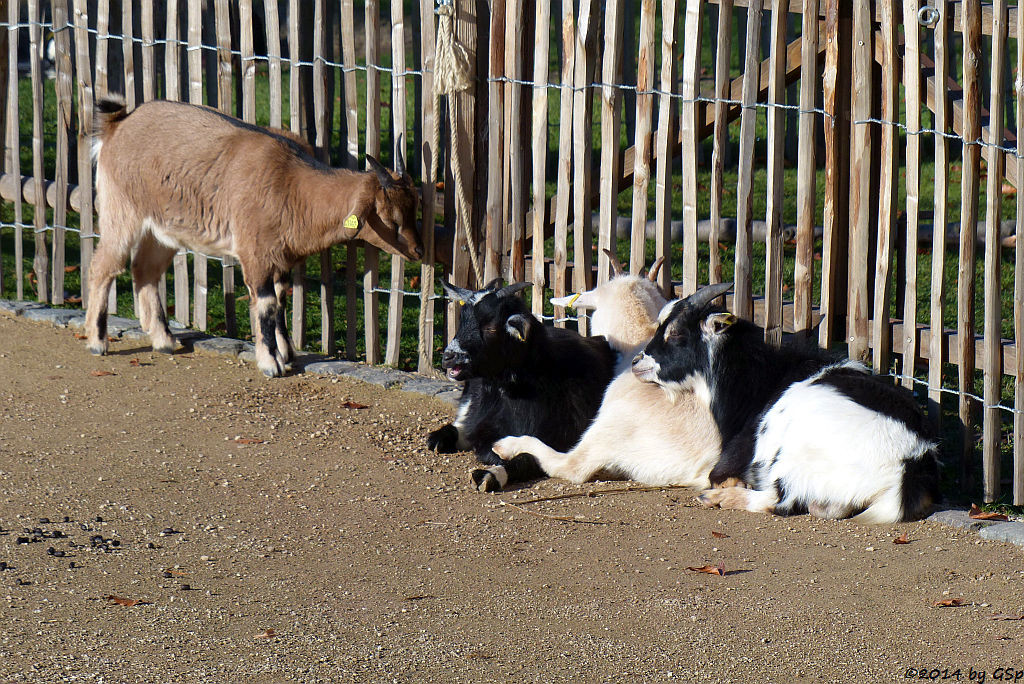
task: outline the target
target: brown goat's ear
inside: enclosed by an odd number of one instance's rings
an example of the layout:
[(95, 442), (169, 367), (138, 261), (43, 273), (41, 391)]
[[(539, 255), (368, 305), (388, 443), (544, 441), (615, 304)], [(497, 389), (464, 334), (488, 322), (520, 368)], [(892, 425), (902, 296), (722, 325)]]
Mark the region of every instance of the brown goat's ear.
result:
[(735, 315), (725, 312), (709, 314), (701, 323), (701, 328), (704, 333), (709, 336), (714, 336), (719, 335), (736, 323), (737, 319)]
[(516, 314), (507, 318), (506, 325), (506, 330), (511, 337), (517, 341), (524, 342), (528, 339), (530, 333), (531, 323), (531, 317), (524, 314)]
[(394, 184), (394, 180), (389, 171), (375, 158), (367, 153), (366, 159), (368, 170), (373, 171), (377, 177), (382, 189), (390, 189)]

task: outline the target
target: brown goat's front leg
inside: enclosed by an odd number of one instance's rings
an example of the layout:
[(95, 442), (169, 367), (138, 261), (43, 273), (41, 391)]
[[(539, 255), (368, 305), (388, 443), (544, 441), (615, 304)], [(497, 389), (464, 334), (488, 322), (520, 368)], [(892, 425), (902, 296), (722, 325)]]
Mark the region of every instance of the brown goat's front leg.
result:
[(268, 377), (278, 377), (285, 374), (285, 363), (278, 349), (277, 336), (278, 302), (273, 277), (267, 277), (255, 288), (255, 317), (257, 329), (254, 333), (254, 338), (258, 368)]

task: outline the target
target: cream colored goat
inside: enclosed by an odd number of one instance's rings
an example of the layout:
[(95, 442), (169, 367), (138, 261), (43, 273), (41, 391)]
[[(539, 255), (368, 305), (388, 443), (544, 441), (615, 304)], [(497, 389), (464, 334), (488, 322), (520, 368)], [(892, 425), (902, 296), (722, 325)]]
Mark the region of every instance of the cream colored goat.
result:
[(598, 414), (573, 450), (564, 453), (556, 451), (532, 436), (510, 436), (496, 442), (492, 448), (502, 459), (510, 459), (521, 453), (533, 454), (546, 474), (579, 483), (600, 475), (625, 478), (652, 485), (676, 484), (704, 488), (709, 486), (709, 473), (719, 457), (721, 445), (718, 431), (707, 402), (693, 393), (681, 393), (673, 400), (660, 387), (639, 381), (630, 370), (631, 361), (656, 331), (659, 313), (667, 301), (654, 283), (661, 260), (652, 267), (650, 278), (623, 273), (613, 254), (609, 254), (617, 275), (603, 285), (580, 295), (551, 300), (556, 305), (595, 309), (591, 319), (592, 334), (603, 335), (621, 355), (616, 377), (608, 387)]
[(166, 101), (149, 102), (128, 113), (121, 102), (102, 101), (97, 104), (95, 153), (100, 242), (91, 264), (86, 328), (90, 352), (103, 355), (108, 349), (106, 330), (108, 288), (131, 256), (139, 308), (137, 314), (156, 351), (171, 353), (174, 344), (156, 288), (176, 252), (183, 247), (211, 256), (229, 256), (238, 259), (256, 316), (257, 330), (253, 330), (259, 369), (269, 377), (282, 375), (294, 353), (285, 325), (284, 298), (288, 273), (298, 261), (342, 241), (361, 240), (393, 254), (416, 260), (423, 254), (415, 224), (416, 192), (399, 155), (394, 173), (367, 155), (371, 172), (362, 173), (328, 167), (310, 156), (307, 145), (284, 132), (256, 127), (206, 107)]

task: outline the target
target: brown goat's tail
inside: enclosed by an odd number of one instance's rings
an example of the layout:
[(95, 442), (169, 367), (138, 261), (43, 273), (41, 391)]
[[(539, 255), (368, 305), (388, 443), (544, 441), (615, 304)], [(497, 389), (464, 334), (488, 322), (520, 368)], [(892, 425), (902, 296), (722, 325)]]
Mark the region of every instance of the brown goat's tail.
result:
[(113, 132), (117, 127), (128, 115), (126, 105), (123, 100), (107, 97), (96, 102), (95, 106), (94, 117), (92, 153), (93, 161), (97, 160), (103, 143)]

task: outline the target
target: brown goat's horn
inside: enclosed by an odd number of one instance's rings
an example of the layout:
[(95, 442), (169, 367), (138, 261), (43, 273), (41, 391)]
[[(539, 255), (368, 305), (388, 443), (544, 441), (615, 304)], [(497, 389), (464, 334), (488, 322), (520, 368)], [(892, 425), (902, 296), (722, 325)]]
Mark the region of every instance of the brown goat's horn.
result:
[(390, 188), (394, 185), (394, 180), (388, 170), (375, 158), (367, 153), (366, 158), (368, 168), (376, 174), (382, 188), (386, 190)]
[(396, 147), (395, 156), (395, 171), (400, 177), (405, 175), (406, 170), (404, 156), (404, 134), (399, 134)]
[(664, 257), (662, 256), (657, 259), (652, 266), (649, 274), (648, 275), (649, 280), (656, 283), (657, 281), (658, 274), (664, 262)]
[(623, 275), (625, 271), (622, 265), (619, 261), (616, 254), (612, 251), (608, 249), (604, 249), (603, 252), (608, 256), (615, 276)]

